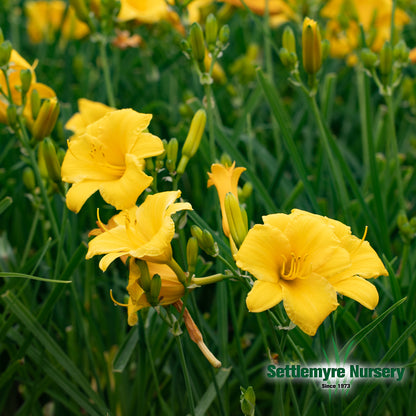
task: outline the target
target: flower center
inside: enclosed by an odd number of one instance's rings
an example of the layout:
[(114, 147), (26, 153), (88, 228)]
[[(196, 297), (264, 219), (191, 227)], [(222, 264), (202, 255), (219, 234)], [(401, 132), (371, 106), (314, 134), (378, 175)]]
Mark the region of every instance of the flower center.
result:
[(306, 262), (308, 255), (302, 256), (296, 256), (292, 251), (291, 258), (288, 258), (282, 254), (283, 261), (280, 272), (280, 278), (287, 280), (293, 280), (296, 278), (303, 278), (307, 277), (310, 266)]

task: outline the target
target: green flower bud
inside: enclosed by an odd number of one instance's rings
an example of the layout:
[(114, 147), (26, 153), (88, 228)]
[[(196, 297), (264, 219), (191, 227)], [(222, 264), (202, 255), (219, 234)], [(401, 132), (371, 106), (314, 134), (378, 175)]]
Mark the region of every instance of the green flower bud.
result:
[(322, 61), (326, 60), (328, 58), (330, 50), (330, 41), (327, 39), (323, 39), (321, 43), (322, 57)]
[(237, 199), (231, 192), (226, 194), (224, 202), (225, 209), (227, 220), (232, 238), (238, 249), (243, 242), (248, 232), (247, 223), (247, 218), (245, 222)]
[(232, 166), (233, 162), (229, 154), (225, 153), (224, 153), (221, 155), (220, 162), (223, 166), (228, 167)]
[(158, 300), (161, 288), (162, 283), (161, 278), (159, 274), (155, 274), (151, 280), (150, 285), (150, 292), (148, 297), (147, 298), (149, 302), (152, 306), (156, 306), (159, 304), (159, 300)]
[(6, 40), (7, 41), (3, 41), (0, 45), (0, 67), (7, 65), (9, 63), (12, 50), (12, 45), (10, 41)]
[(290, 26), (286, 26), (283, 33), (282, 38), (282, 47), (288, 51), (286, 52), (292, 53), (292, 52), (296, 54), (296, 43), (294, 33), (291, 27)]
[(168, 170), (171, 174), (175, 171), (176, 167), (177, 158), (178, 152), (178, 141), (176, 138), (172, 138), (169, 142), (167, 146), (166, 156), (167, 154), (166, 166)]
[(364, 48), (360, 53), (360, 57), (363, 64), (366, 69), (372, 69), (376, 65), (378, 58), (376, 54), (369, 49), (368, 48)]
[(41, 105), (41, 101), (40, 96), (37, 90), (35, 89), (33, 89), (31, 93), (31, 106), (32, 116), (34, 120), (37, 118)]
[(393, 53), (391, 45), (389, 42), (385, 42), (381, 50), (380, 51), (380, 57), (379, 68), (380, 72), (383, 76), (387, 76), (391, 73), (392, 67), (393, 57)]
[(197, 261), (198, 257), (198, 241), (195, 237), (191, 237), (188, 241), (187, 246), (187, 253), (188, 273), (190, 278), (194, 275)]
[(206, 41), (208, 48), (209, 51), (213, 51), (215, 49), (218, 31), (218, 25), (216, 17), (212, 14), (209, 14), (206, 20), (205, 29), (205, 33)]
[(319, 70), (322, 64), (322, 52), (321, 37), (319, 27), (316, 21), (306, 17), (303, 24), (302, 38), (302, 42), (303, 64), (305, 70), (308, 74), (312, 75), (316, 74)]
[(397, 224), (399, 228), (402, 228), (407, 222), (408, 224), (408, 219), (406, 213), (404, 211), (400, 211), (397, 218)]
[(189, 40), (191, 48), (193, 58), (199, 63), (203, 63), (205, 56), (205, 49), (204, 38), (201, 26), (196, 22), (191, 25), (190, 32)]
[(57, 183), (61, 182), (61, 169), (55, 149), (53, 142), (49, 138), (45, 138), (42, 148), (43, 151), (43, 155), (48, 174), (49, 178), (54, 182)]
[(191, 228), (191, 232), (192, 236), (196, 238), (198, 242), (199, 247), (209, 255), (215, 258), (219, 253), (218, 245), (217, 244), (208, 230), (203, 230), (194, 224)]
[[(138, 282), (140, 286), (145, 292), (149, 292), (151, 287), (151, 281), (149, 272), (148, 267), (146, 262), (142, 260), (136, 259), (136, 264), (138, 265), (140, 272), (140, 278)], [(134, 261), (132, 258), (130, 261)]]
[(38, 151), (38, 165), (40, 173), (42, 178), (46, 180), (49, 178), (48, 169), (47, 171), (46, 163), (44, 157), (43, 146), (44, 144), (42, 140), (39, 144)]
[(400, 40), (395, 46), (393, 50), (393, 54), (394, 60), (399, 62), (400, 63), (407, 63), (409, 60), (409, 50), (404, 40)]
[(30, 69), (24, 69), (20, 71), (21, 89), (22, 98), (25, 96), (29, 89), (31, 85), (32, 78), (32, 74)]
[(59, 104), (56, 97), (54, 97), (44, 101), (39, 111), (39, 113), (33, 125), (32, 130), (32, 134), (35, 139), (39, 141), (50, 135), (54, 127), (58, 117), (59, 113)]
[(255, 412), (255, 404), (256, 398), (254, 390), (252, 386), (249, 386), (246, 390), (242, 387), (240, 387), (241, 391), (240, 402), (242, 413), (246, 416), (254, 416)]
[(224, 48), (227, 44), (229, 40), (230, 36), (230, 29), (228, 25), (225, 25), (221, 27), (219, 34), (219, 40), (221, 43)]
[(190, 158), (194, 156), (199, 147), (205, 127), (206, 123), (206, 113), (204, 109), (199, 109), (195, 114), (191, 122), (190, 128), (182, 150), (182, 156), (176, 172), (180, 175), (184, 173), (185, 169)]
[(36, 183), (34, 173), (32, 168), (28, 166), (23, 170), (22, 176), (23, 182), (25, 186), (29, 191), (33, 191), (35, 189)]
[(200, 240), (201, 242), (203, 232), (201, 228), (195, 225), (192, 225), (191, 228), (191, 232), (192, 236), (196, 238), (199, 244)]
[(16, 125), (17, 121), (17, 113), (16, 106), (13, 104), (12, 104), (8, 106), (6, 111), (7, 115), (7, 119), (8, 125), (12, 127)]
[(153, 171), (155, 166), (152, 158), (148, 158), (147, 160), (146, 158), (146, 169), (150, 171)]

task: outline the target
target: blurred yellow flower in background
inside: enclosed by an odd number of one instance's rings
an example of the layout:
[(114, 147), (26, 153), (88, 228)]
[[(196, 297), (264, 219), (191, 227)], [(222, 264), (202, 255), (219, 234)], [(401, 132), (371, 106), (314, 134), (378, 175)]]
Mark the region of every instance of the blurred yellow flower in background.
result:
[[(321, 11), (321, 16), (330, 19), (328, 23), (326, 36), (330, 41), (331, 55), (337, 57), (343, 57), (352, 52), (356, 49), (359, 43), (360, 32), (359, 25), (361, 24), (366, 34), (366, 39), (367, 45), (374, 51), (379, 51), (383, 45), (385, 41), (390, 40), (391, 28), (392, 0), (368, 0), (364, 1), (356, 0), (329, 0)], [(409, 17), (401, 8), (396, 8), (394, 18), (395, 28), (399, 30), (410, 21)]]
[(79, 39), (87, 35), (90, 31), (88, 25), (77, 19), (74, 9), (65, 2), (58, 0), (52, 1), (30, 1), (25, 3), (25, 10), (28, 18), (27, 25), (27, 29), (30, 40), (34, 43), (39, 43), (43, 41), (52, 41), (54, 35), (57, 31), (61, 31), (63, 36), (67, 39)]
[(207, 185), (209, 188), (213, 185), (216, 187), (221, 207), (222, 221), (222, 225), (224, 233), (227, 237), (230, 237), (230, 231), (225, 210), (225, 195), (230, 192), (238, 199), (238, 192), (237, 188), (239, 179), (241, 175), (246, 169), (242, 167), (235, 168), (235, 162), (230, 166), (226, 166), (216, 163), (211, 165), (211, 172), (208, 172), (209, 179)]
[(145, 131), (149, 125), (152, 115), (139, 113), (131, 109), (124, 109), (108, 112), (100, 119), (88, 125), (83, 133), (74, 135), (68, 142), (68, 149), (62, 165), (62, 181), (73, 184), (66, 196), (66, 202), (69, 209), (78, 212), (89, 197), (98, 190), (106, 202), (112, 205), (117, 209), (125, 209), (134, 205), (138, 197), (152, 183), (152, 178), (144, 173), (145, 158), (159, 155), (164, 151), (163, 144), (159, 138)]
[(182, 210), (192, 210), (190, 203), (173, 203), (181, 195), (181, 191), (170, 191), (147, 196), (146, 200), (139, 207), (135, 206), (125, 210), (113, 217), (113, 223), (117, 225), (104, 231), (89, 242), (89, 247), (87, 255), (87, 259), (99, 254), (106, 254), (101, 260), (99, 266), (104, 272), (111, 262), (120, 257), (126, 255), (149, 262), (162, 263), (168, 263), (172, 257), (171, 241), (175, 232), (175, 224), (171, 217), (175, 213)]
[[(12, 50), (7, 73), (8, 81), (10, 88), (11, 97), (10, 98), (13, 103), (18, 106), (23, 105), (22, 101), (21, 88), (22, 84), (20, 76), (20, 72), (23, 70), (30, 70), (31, 74), (31, 80), (30, 87), (26, 95), (26, 102), (23, 110), (23, 114), (28, 124), (29, 128), (33, 125), (33, 119), (31, 107), (31, 96), (33, 90), (37, 90), (41, 99), (56, 97), (56, 93), (49, 87), (41, 83), (36, 82), (36, 77), (34, 69), (36, 65), (30, 65), (16, 50)], [(9, 105), (7, 98), (0, 94), (0, 123), (8, 124), (7, 113), (7, 109)], [(3, 72), (0, 72), (0, 89), (6, 93), (8, 89), (6, 78)]]
[[(147, 262), (147, 266), (151, 277), (157, 274), (161, 277), (161, 287), (158, 299), (160, 305), (169, 305), (174, 303), (180, 299), (184, 294), (185, 290), (183, 285), (179, 281), (174, 271), (169, 266), (162, 264)], [(141, 277), (140, 270), (132, 258), (129, 264), (129, 282), (127, 288), (129, 294), (128, 311), (128, 324), (132, 326), (137, 323), (137, 311), (143, 308), (149, 307), (151, 306), (147, 299), (145, 291), (142, 288), (139, 283)]]
[(117, 18), (121, 21), (135, 20), (142, 23), (156, 23), (162, 20), (171, 20), (173, 14), (175, 14), (169, 7), (168, 3), (164, 0), (121, 0), (121, 8)]
[(255, 225), (248, 233), (235, 258), (238, 267), (249, 272), (257, 279), (247, 297), (246, 301), (248, 309), (252, 312), (262, 312), (275, 306), (282, 301), (287, 314), (291, 321), (308, 335), (314, 335), (320, 325), (330, 313), (338, 307), (337, 293), (350, 297), (370, 309), (374, 309), (378, 302), (378, 294), (375, 286), (365, 280), (388, 274), (383, 264), (369, 243), (352, 235), (350, 228), (338, 221), (299, 210), (293, 210), (291, 214), (274, 214), (263, 217), (264, 225)]

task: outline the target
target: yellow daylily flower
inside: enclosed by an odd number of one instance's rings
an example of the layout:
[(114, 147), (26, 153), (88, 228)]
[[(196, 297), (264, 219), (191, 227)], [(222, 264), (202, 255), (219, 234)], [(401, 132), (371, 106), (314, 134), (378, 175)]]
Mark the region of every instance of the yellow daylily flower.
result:
[(314, 335), (320, 325), (329, 314), (338, 307), (337, 293), (350, 297), (370, 309), (374, 309), (378, 302), (378, 294), (376, 288), (365, 279), (373, 278), (388, 274), (381, 261), (369, 243), (352, 235), (350, 228), (338, 221), (299, 210), (293, 210), (291, 214), (274, 214), (263, 217), (264, 225), (255, 225), (248, 233), (235, 258), (238, 267), (251, 273), (257, 279), (247, 297), (246, 301), (248, 309), (252, 312), (261, 312), (273, 307), (282, 301), (287, 314), (291, 321), (308, 335)]
[(118, 209), (126, 209), (134, 205), (138, 197), (152, 183), (152, 178), (143, 172), (145, 165), (144, 159), (161, 154), (164, 150), (162, 141), (157, 137), (145, 131), (149, 125), (152, 115), (139, 113), (131, 109), (124, 109), (110, 112), (95, 122), (87, 126), (84, 133), (72, 137), (68, 142), (68, 149), (62, 165), (62, 181), (73, 184), (66, 196), (66, 202), (69, 209), (75, 212), (79, 212), (86, 200), (94, 193), (99, 190), (104, 200)]
[(227, 167), (221, 164), (212, 164), (211, 168), (211, 172), (208, 172), (209, 179), (207, 185), (209, 188), (213, 185), (216, 187), (220, 203), (222, 218), (222, 225), (224, 234), (228, 237), (230, 237), (230, 231), (225, 210), (225, 195), (230, 192), (238, 199), (238, 193), (237, 189), (238, 181), (241, 175), (246, 169), (242, 167), (235, 168), (235, 161), (231, 166)]
[[(161, 287), (158, 300), (160, 305), (169, 305), (175, 303), (183, 296), (185, 291), (184, 287), (179, 281), (174, 271), (169, 266), (162, 264), (147, 262), (149, 273), (151, 277), (157, 274), (161, 277)], [(127, 287), (127, 290), (129, 294), (128, 311), (128, 324), (132, 326), (137, 323), (137, 311), (143, 308), (149, 307), (151, 306), (148, 301), (145, 292), (139, 284), (140, 276), (141, 278), (140, 270), (137, 264), (131, 258), (129, 265), (130, 272), (129, 275), (129, 283)]]
[(160, 192), (154, 195), (149, 195), (139, 207), (135, 206), (120, 213), (113, 217), (113, 224), (118, 224), (114, 227), (106, 229), (89, 242), (89, 247), (86, 258), (88, 259), (99, 254), (106, 254), (99, 263), (100, 268), (105, 271), (111, 262), (120, 257), (126, 255), (146, 261), (158, 263), (168, 263), (172, 257), (172, 251), (170, 243), (175, 233), (175, 225), (171, 217), (175, 212), (193, 209), (189, 203), (173, 203), (181, 195), (181, 191)]
[(172, 13), (166, 1), (164, 0), (121, 0), (121, 8), (118, 16), (118, 20), (123, 21), (136, 20), (142, 23), (156, 23), (162, 20), (169, 20)]
[[(26, 99), (25, 106), (23, 110), (23, 114), (28, 124), (30, 129), (33, 123), (33, 118), (31, 108), (31, 99), (32, 91), (36, 89), (41, 99), (57, 97), (56, 96), (55, 92), (49, 87), (41, 83), (36, 82), (35, 65), (30, 65), (16, 50), (12, 50), (7, 73), (10, 88), (11, 100), (14, 104), (18, 106), (22, 105), (20, 71), (29, 69), (32, 75), (30, 87), (26, 95)], [(0, 94), (0, 123), (8, 124), (7, 115), (7, 108), (9, 105), (7, 98)], [(0, 87), (2, 91), (6, 92), (8, 91), (6, 79), (4, 74), (0, 71)]]
[(187, 5), (188, 19), (188, 23), (191, 24), (195, 22), (202, 23), (202, 15), (205, 13), (202, 13), (203, 10), (209, 8), (210, 5), (213, 4), (214, 0), (193, 0)]
[(81, 134), (85, 132), (86, 128), (91, 124), (98, 120), (108, 113), (116, 110), (115, 108), (111, 107), (99, 102), (95, 102), (84, 98), (78, 99), (78, 104), (79, 112), (74, 114), (67, 122), (65, 125), (65, 128), (72, 131), (77, 134)]
[(57, 0), (51, 1), (30, 1), (25, 4), (25, 10), (28, 17), (27, 28), (30, 40), (34, 43), (39, 43), (45, 40), (51, 41), (55, 32), (61, 30), (63, 36), (67, 39), (79, 39), (87, 35), (90, 31), (88, 25), (78, 19), (73, 8), (63, 1)]
[[(329, 0), (321, 10), (321, 16), (330, 19), (328, 23), (326, 37), (330, 40), (331, 48), (331, 55), (336, 57), (345, 56), (350, 53), (358, 46), (360, 34), (359, 25), (361, 24), (367, 36), (368, 45), (374, 51), (379, 51), (385, 42), (390, 39), (392, 6), (392, 0), (368, 0), (364, 1), (356, 0)], [(401, 8), (396, 8), (394, 17), (395, 23), (395, 28), (399, 30), (410, 21), (409, 17)]]

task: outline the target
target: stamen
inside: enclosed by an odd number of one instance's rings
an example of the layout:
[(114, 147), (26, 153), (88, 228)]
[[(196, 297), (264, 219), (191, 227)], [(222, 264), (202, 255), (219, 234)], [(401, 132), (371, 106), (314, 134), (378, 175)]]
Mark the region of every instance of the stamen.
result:
[(124, 307), (128, 307), (128, 304), (124, 304), (119, 302), (115, 300), (112, 293), (112, 289), (110, 289), (110, 296), (113, 302), (118, 305)]

